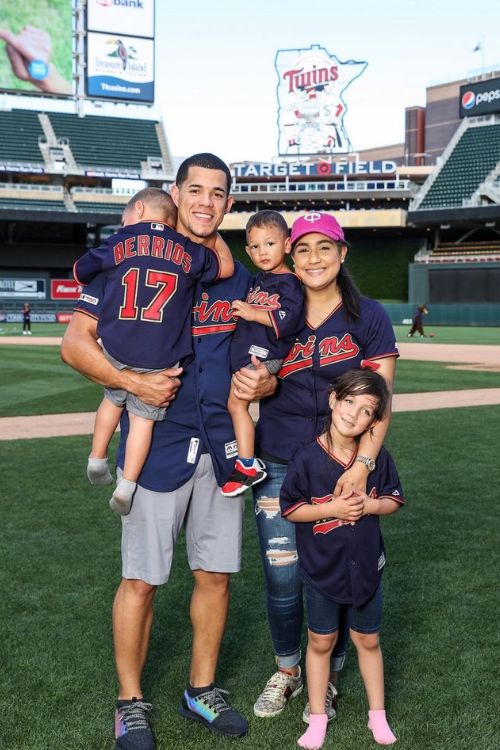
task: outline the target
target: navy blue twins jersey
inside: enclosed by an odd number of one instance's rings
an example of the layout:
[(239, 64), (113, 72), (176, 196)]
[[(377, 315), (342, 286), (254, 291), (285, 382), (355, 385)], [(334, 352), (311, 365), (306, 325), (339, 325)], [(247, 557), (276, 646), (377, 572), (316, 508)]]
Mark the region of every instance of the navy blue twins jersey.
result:
[(292, 273), (278, 273), (260, 272), (254, 279), (245, 301), (257, 309), (267, 311), (272, 325), (268, 326), (239, 318), (231, 346), (231, 368), (233, 372), (248, 365), (252, 354), (261, 360), (282, 359), (287, 355), (298, 333), (304, 325), (304, 301), (302, 285), (298, 277)]
[[(379, 516), (367, 515), (355, 523), (333, 518), (307, 523), (295, 523), (299, 564), (306, 579), (324, 595), (341, 604), (351, 604), (356, 607), (361, 606), (371, 598), (377, 589), (385, 562), (385, 551), (379, 523)], [(343, 464), (317, 440), (300, 449), (290, 463), (280, 496), (281, 513), (284, 517), (300, 506), (306, 504), (321, 504), (331, 500), (334, 488), (342, 473), (352, 466), (355, 456), (348, 465)], [(389, 453), (383, 447), (376, 461), (376, 469), (368, 475), (367, 494), (380, 498), (389, 498), (399, 503), (404, 504), (403, 493), (395, 465)]]
[(110, 355), (127, 366), (150, 369), (169, 367), (192, 353), (191, 321), (194, 287), (198, 281), (209, 283), (218, 279), (220, 271), (218, 256), (211, 250), (191, 241), (165, 224), (156, 222), (142, 222), (122, 228), (102, 245), (85, 253), (74, 265), (74, 276), (81, 284), (88, 284), (101, 273), (105, 274), (104, 304), (100, 306), (97, 332)]

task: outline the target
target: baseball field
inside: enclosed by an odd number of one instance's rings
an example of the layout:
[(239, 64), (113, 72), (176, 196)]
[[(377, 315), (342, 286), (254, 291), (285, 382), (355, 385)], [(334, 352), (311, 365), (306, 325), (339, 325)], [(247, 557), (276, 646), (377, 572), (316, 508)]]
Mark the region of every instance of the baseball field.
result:
[[(382, 521), (387, 550), (383, 642), (386, 670), (387, 711), (401, 750), (492, 750), (498, 746), (496, 658), (499, 638), (496, 618), (498, 553), (498, 447), (500, 435), (500, 329), (436, 329), (433, 340), (406, 340), (405, 328), (397, 330), (402, 354), (397, 371), (395, 409), (388, 444), (399, 468), (407, 505), (401, 512)], [(111, 720), (116, 689), (111, 644), (110, 608), (120, 575), (119, 520), (107, 507), (109, 490), (89, 486), (84, 473), (93, 412), (100, 398), (100, 390), (60, 363), (56, 342), (42, 342), (56, 327), (34, 326), (32, 338), (7, 329), (0, 338), (0, 448), (2, 459), (2, 533), (0, 539), (1, 608), (0, 747), (9, 750), (110, 750), (113, 745)], [(274, 669), (264, 607), (263, 584), (251, 503), (248, 497), (242, 572), (233, 578), (230, 616), (219, 665), (218, 683), (231, 692), (230, 700), (250, 721), (250, 734), (237, 742), (243, 750), (293, 748), (304, 727), (301, 716), (306, 696), (298, 696), (276, 720), (256, 719), (252, 712), (253, 702)], [(159, 750), (209, 750), (225, 746), (228, 742), (185, 720), (176, 713), (188, 670), (190, 647), (189, 605), (190, 576), (180, 542), (170, 583), (159, 592), (150, 655), (144, 681), (145, 696), (155, 704), (154, 723)], [(329, 729), (326, 747), (361, 750), (375, 747), (366, 728), (366, 701), (352, 648), (340, 683), (339, 716)]]

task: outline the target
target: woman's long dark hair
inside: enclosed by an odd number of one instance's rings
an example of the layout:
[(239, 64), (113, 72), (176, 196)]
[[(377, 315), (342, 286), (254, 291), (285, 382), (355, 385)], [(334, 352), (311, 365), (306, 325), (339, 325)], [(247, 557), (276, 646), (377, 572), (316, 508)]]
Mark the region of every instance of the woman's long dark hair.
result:
[(352, 277), (343, 264), (341, 264), (337, 278), (337, 283), (342, 297), (342, 301), (345, 315), (348, 320), (353, 322), (359, 319), (360, 315), (360, 311), (361, 295), (359, 290)]

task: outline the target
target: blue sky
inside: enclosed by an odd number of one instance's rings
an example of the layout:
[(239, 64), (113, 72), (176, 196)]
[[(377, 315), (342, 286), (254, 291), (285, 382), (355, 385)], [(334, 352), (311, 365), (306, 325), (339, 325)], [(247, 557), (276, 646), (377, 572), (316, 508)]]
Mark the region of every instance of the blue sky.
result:
[[(156, 0), (156, 106), (162, 117), (173, 155), (182, 156), (198, 151), (213, 151), (228, 161), (258, 160), (269, 161), (277, 154), (277, 113), (275, 57), (277, 49), (306, 48), (318, 43), (342, 61), (349, 59), (368, 62), (368, 68), (352, 85), (345, 97), (348, 109), (344, 123), (355, 150), (402, 142), (404, 138), (404, 107), (425, 104), (425, 88), (437, 83), (464, 78), (472, 71), (482, 67), (500, 66), (500, 0), (290, 0)], [(479, 42), (482, 50), (472, 52)]]

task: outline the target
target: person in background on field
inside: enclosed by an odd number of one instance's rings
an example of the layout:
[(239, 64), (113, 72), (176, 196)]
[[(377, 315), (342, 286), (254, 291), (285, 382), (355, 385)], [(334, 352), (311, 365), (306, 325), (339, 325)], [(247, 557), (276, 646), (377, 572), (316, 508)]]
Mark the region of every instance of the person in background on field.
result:
[(23, 335), (32, 335), (31, 328), (31, 307), (29, 303), (25, 302), (22, 309), (23, 323)]
[(424, 305), (419, 305), (416, 310), (412, 320), (412, 326), (407, 336), (412, 338), (417, 331), (421, 337), (425, 337), (422, 320), (424, 315), (428, 314), (428, 308)]
[(280, 493), (281, 515), (295, 524), (298, 560), (304, 582), (308, 629), (306, 664), (310, 710), (308, 730), (298, 739), (298, 745), (309, 750), (321, 748), (325, 740), (328, 718), (325, 708), (332, 651), (337, 640), (340, 610), (347, 606), (351, 638), (357, 650), (359, 665), (369, 704), (368, 725), (377, 744), (388, 745), (397, 741), (387, 722), (385, 710), (383, 659), (379, 641), (382, 610), (382, 574), (385, 564), (385, 550), (378, 517), (395, 513), (405, 501), (394, 461), (382, 446), (375, 467), (368, 474), (366, 492), (352, 488), (337, 496), (333, 496), (333, 489), (342, 475), (357, 459), (360, 435), (370, 431), (376, 422), (384, 418), (390, 399), (390, 393), (383, 376), (368, 369), (346, 371), (335, 380), (329, 398), (330, 422), (325, 431), (311, 443), (297, 451), (290, 463)]

